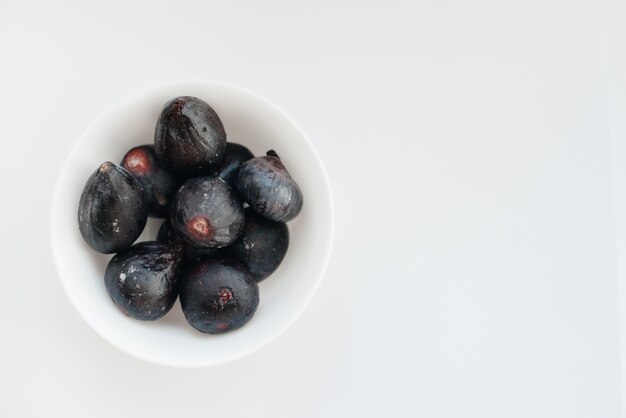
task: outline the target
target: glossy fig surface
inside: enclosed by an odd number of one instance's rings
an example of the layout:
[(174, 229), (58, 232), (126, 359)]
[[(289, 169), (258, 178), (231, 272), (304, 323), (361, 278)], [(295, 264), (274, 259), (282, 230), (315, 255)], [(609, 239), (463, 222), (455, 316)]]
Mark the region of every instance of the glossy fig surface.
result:
[(143, 189), (144, 197), (148, 210), (149, 216), (162, 218), (168, 216), (170, 204), (179, 184), (179, 180), (164, 169), (158, 161), (154, 150), (154, 146), (150, 145), (141, 145), (133, 148), (126, 153), (120, 165), (130, 172), (139, 182)]
[(216, 252), (216, 248), (205, 248), (197, 247), (186, 242), (180, 238), (173, 228), (169, 219), (166, 219), (161, 226), (157, 235), (157, 241), (164, 243), (171, 244), (179, 242), (184, 245), (183, 254), (183, 261), (185, 262), (197, 260), (204, 258), (212, 257)]
[(184, 269), (181, 281), (180, 299), (183, 312), (188, 323), (200, 332), (212, 334), (220, 334), (240, 328), (250, 320), (258, 307), (259, 299), (259, 292), (258, 285), (244, 267), (233, 261), (225, 260), (201, 260)]
[(143, 196), (143, 190), (139, 182), (125, 169), (110, 162), (105, 162), (90, 176), (85, 185), (79, 203), (78, 215), (79, 229), (85, 241), (95, 250), (102, 253), (113, 253), (129, 248), (142, 232), (147, 220), (147, 210)]
[(253, 158), (254, 156), (248, 148), (240, 144), (228, 142), (227, 144), (226, 153), (222, 167), (218, 174), (218, 177), (222, 178), (229, 186), (234, 187), (237, 171), (242, 163)]
[(272, 221), (263, 217), (250, 208), (246, 208), (245, 213), (246, 220), (242, 234), (234, 243), (225, 248), (226, 254), (245, 265), (257, 282), (262, 280), (267, 277), (276, 270), (282, 261), (287, 251), (289, 243), (289, 232), (286, 223)]
[(298, 185), (292, 178), (278, 156), (274, 151), (268, 151), (266, 156), (256, 157), (241, 164), (237, 173), (236, 187), (242, 198), (258, 213), (271, 220), (279, 222), (287, 222), (293, 219), (300, 213), (303, 203), (302, 193)]
[(108, 293), (115, 304), (127, 315), (136, 319), (145, 320), (155, 320), (165, 315), (172, 307), (178, 295), (180, 271), (180, 253), (182, 246), (178, 245), (174, 246), (156, 242), (141, 242), (119, 253), (110, 260), (105, 273), (105, 285)]
[(183, 178), (206, 175), (219, 169), (226, 152), (226, 133), (219, 117), (212, 107), (205, 102), (195, 97), (181, 96), (173, 99), (166, 103), (158, 119), (155, 132), (155, 151), (159, 161), (163, 164), (164, 168), (173, 174)]
[(209, 248), (216, 248), (225, 246), (231, 243), (240, 235), (245, 221), (242, 203), (224, 181), (216, 177), (202, 177), (191, 179), (184, 183), (177, 192), (172, 206), (170, 218), (173, 227), (177, 234), (187, 242), (198, 247)]

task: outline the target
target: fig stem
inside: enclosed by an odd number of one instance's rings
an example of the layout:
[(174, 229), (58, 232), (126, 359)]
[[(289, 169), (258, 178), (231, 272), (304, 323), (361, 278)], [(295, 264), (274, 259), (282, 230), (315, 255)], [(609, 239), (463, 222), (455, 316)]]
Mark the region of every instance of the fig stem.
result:
[(273, 150), (268, 150), (270, 151), (267, 151), (266, 155), (269, 156), (275, 157), (280, 159), (280, 158), (277, 153)]

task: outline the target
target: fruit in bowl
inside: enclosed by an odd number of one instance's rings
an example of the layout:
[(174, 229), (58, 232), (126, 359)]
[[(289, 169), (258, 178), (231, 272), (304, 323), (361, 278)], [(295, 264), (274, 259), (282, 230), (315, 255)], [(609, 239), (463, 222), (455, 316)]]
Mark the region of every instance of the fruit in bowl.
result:
[[(334, 218), (331, 187), (322, 161), (310, 139), (292, 118), (270, 101), (242, 87), (216, 81), (184, 80), (157, 85), (135, 93), (112, 105), (91, 122), (77, 140), (60, 168), (50, 211), (50, 244), (57, 275), (69, 301), (88, 327), (119, 350), (139, 359), (157, 364), (178, 367), (205, 367), (236, 360), (257, 351), (276, 339), (293, 324), (310, 303), (323, 279), (332, 249)], [(137, 320), (122, 313), (107, 292), (103, 276), (114, 253), (107, 254), (96, 251), (86, 243), (77, 227), (77, 209), (86, 180), (106, 159), (132, 173), (124, 163), (125, 155), (134, 148), (146, 145), (154, 146), (155, 125), (165, 103), (180, 95), (195, 97), (205, 100), (219, 116), (227, 136), (225, 165), (215, 168), (211, 175), (224, 179), (239, 199), (243, 200), (231, 181), (227, 169), (231, 161), (236, 166), (256, 156), (265, 156), (268, 150), (275, 150), (304, 196), (305, 203), (297, 217), (287, 223), (289, 235), (288, 249), (279, 266), (270, 276), (258, 282), (260, 299), (252, 319), (236, 331), (212, 337), (198, 331), (189, 325), (178, 298), (166, 315), (155, 321)], [(246, 230), (246, 222), (239, 238), (225, 248), (201, 248), (189, 244), (176, 234), (169, 225), (169, 210), (164, 218), (149, 216), (142, 233), (133, 245), (156, 239), (160, 242), (183, 242), (180, 269), (190, 260), (214, 260), (218, 257), (239, 265), (243, 265), (255, 276), (253, 264), (246, 258), (237, 259), (231, 252), (239, 245), (245, 250), (246, 242), (252, 253), (247, 256), (256, 259), (257, 241)], [(236, 158), (228, 158), (234, 142), (246, 147), (252, 154), (238, 153)], [(145, 172), (142, 163), (147, 160), (135, 154), (131, 165)], [(175, 175), (176, 183), (171, 200), (184, 178)], [(264, 251), (260, 259), (268, 257)], [(265, 247), (272, 254), (272, 247)]]
[[(241, 328), (252, 318), (260, 302), (258, 282), (267, 278), (279, 267), (288, 249), (289, 237), (287, 222), (297, 217), (303, 206), (302, 192), (275, 151), (270, 149), (265, 156), (255, 157), (245, 146), (227, 142), (223, 123), (211, 105), (195, 97), (180, 96), (167, 101), (156, 122), (154, 144), (130, 147), (119, 166), (107, 161), (100, 165), (87, 181), (82, 192), (78, 210), (78, 227), (86, 243), (99, 253), (117, 253), (108, 263), (104, 276), (106, 291), (122, 313), (139, 320), (154, 321), (166, 315), (179, 297), (184, 315), (190, 325), (202, 333), (221, 334)], [(148, 216), (166, 218), (155, 240), (133, 244), (143, 231)]]
[(147, 208), (142, 196), (143, 190), (139, 182), (126, 170), (110, 162), (105, 162), (89, 177), (81, 195), (78, 211), (78, 221), (80, 231), (86, 243), (95, 250), (102, 253), (113, 253), (129, 247), (140, 235), (146, 223), (147, 217)]

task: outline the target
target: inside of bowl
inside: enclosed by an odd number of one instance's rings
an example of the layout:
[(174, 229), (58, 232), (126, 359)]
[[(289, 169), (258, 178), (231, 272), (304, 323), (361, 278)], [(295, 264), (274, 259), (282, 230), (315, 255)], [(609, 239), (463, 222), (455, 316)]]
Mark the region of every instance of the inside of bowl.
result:
[[(60, 276), (68, 295), (78, 311), (97, 332), (117, 347), (133, 355), (156, 363), (180, 366), (193, 366), (215, 364), (239, 357), (262, 347), (285, 330), (305, 308), (317, 288), (322, 277), (329, 257), (334, 224), (331, 192), (323, 166), (313, 146), (296, 124), (280, 110), (263, 99), (238, 87), (213, 82), (180, 82), (152, 88), (132, 96), (103, 113), (83, 134), (68, 157), (60, 175), (53, 204), (51, 232), (53, 251)], [(290, 244), (286, 257), (277, 271), (260, 284), (260, 305), (253, 319), (242, 329), (220, 336), (203, 335), (187, 325), (178, 303), (163, 319), (153, 322), (142, 322), (124, 316), (110, 300), (104, 288), (103, 273), (110, 256), (95, 253), (84, 243), (78, 230), (76, 217), (79, 197), (86, 179), (103, 162), (108, 160), (118, 163), (129, 148), (138, 145), (152, 143), (156, 121), (164, 102), (180, 94), (200, 97), (214, 108), (224, 123), (229, 141), (240, 143), (250, 148), (255, 155), (263, 155), (269, 149), (275, 149), (303, 191), (304, 205), (299, 217), (289, 223)], [(155, 239), (161, 220), (151, 218), (139, 241)]]

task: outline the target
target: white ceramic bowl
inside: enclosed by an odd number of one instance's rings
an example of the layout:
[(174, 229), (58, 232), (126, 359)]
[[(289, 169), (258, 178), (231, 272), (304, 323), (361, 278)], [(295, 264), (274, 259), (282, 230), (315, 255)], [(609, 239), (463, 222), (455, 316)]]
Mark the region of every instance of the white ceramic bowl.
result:
[[(124, 352), (148, 361), (169, 366), (192, 367), (214, 365), (236, 359), (256, 351), (276, 338), (296, 320), (311, 300), (323, 277), (331, 251), (334, 226), (334, 215), (331, 190), (324, 167), (312, 143), (292, 119), (270, 102), (247, 90), (225, 83), (204, 81), (181, 81), (158, 86), (139, 92), (112, 106), (94, 121), (81, 136), (66, 159), (57, 182), (51, 213), (51, 245), (58, 274), (70, 300), (83, 318), (99, 335)], [(275, 273), (260, 283), (260, 304), (253, 319), (242, 328), (227, 334), (215, 336), (201, 334), (186, 323), (178, 302), (166, 316), (155, 322), (138, 321), (123, 315), (111, 301), (104, 287), (103, 274), (110, 256), (97, 253), (85, 244), (78, 229), (77, 211), (80, 194), (89, 175), (104, 161), (119, 162), (127, 150), (134, 146), (153, 142), (156, 120), (165, 102), (179, 95), (197, 96), (207, 102), (216, 110), (224, 124), (229, 141), (245, 144), (257, 156), (270, 149), (276, 150), (293, 177), (300, 185), (304, 198), (303, 210), (297, 218), (289, 223), (290, 243), (285, 259)], [(151, 218), (139, 241), (154, 240), (161, 221)]]

